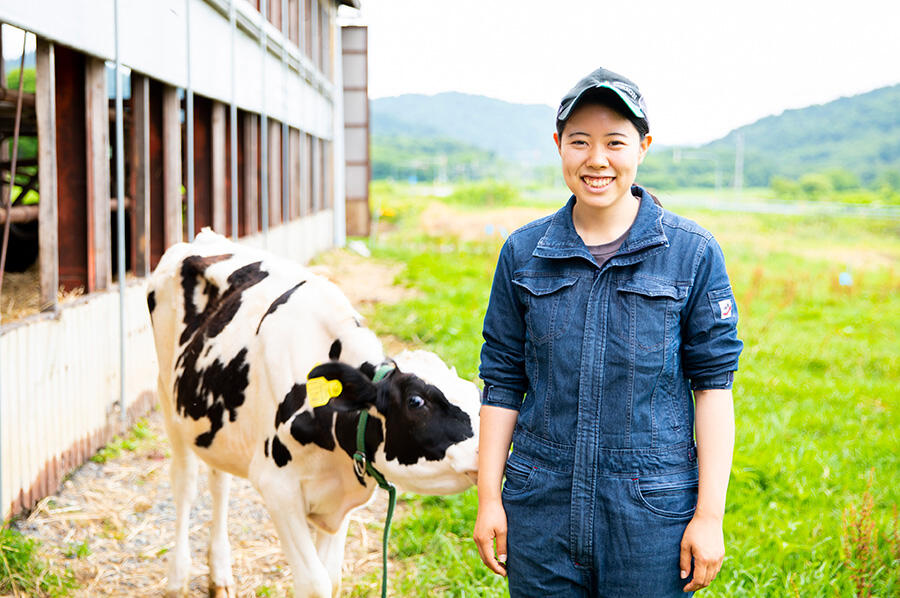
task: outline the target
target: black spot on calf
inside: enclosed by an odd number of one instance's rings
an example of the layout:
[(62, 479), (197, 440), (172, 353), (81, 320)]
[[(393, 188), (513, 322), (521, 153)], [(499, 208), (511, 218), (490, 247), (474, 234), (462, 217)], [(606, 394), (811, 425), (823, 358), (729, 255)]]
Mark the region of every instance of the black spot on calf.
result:
[(329, 359), (336, 361), (340, 358), (342, 347), (341, 341), (337, 338), (332, 344), (329, 350)]
[(275, 462), (278, 467), (284, 467), (292, 458), (290, 452), (279, 439), (276, 434), (272, 439), (272, 456)]
[(295, 384), (292, 388), (281, 402), (276, 413), (275, 426), (276, 428), (290, 419), (292, 415), (302, 408), (306, 399), (306, 385)]
[(265, 318), (272, 313), (277, 310), (279, 306), (286, 303), (295, 290), (296, 290), (306, 282), (305, 279), (278, 297), (270, 306), (259, 322), (256, 333), (258, 334), (262, 323)]
[(298, 414), (291, 423), (291, 436), (302, 445), (314, 444), (326, 450), (334, 450), (335, 446), (332, 430), (334, 419), (334, 409), (327, 405), (314, 408), (312, 412), (307, 411)]
[[(227, 278), (228, 288), (220, 295), (217, 286), (201, 275), (211, 264), (227, 259), (230, 255), (204, 257), (194, 256), (187, 258), (182, 265), (182, 284), (185, 302), (185, 327), (179, 342), (186, 345), (176, 363), (176, 368), (183, 368), (175, 383), (177, 411), (196, 420), (206, 417), (210, 419), (210, 431), (195, 438), (197, 446), (210, 447), (218, 430), (224, 425), (223, 417), (227, 410), (231, 421), (235, 420), (238, 407), (244, 403), (244, 392), (249, 382), (249, 364), (245, 360), (248, 348), (243, 349), (226, 364), (217, 359), (205, 369), (198, 369), (197, 363), (204, 348), (209, 349), (209, 340), (220, 334), (241, 307), (242, 292), (269, 276), (260, 267), (261, 262), (252, 263), (236, 270)], [(193, 302), (194, 290), (198, 282), (203, 284), (207, 301), (201, 314)]]
[(150, 291), (147, 296), (147, 301), (149, 312), (152, 314), (156, 306), (155, 291)]

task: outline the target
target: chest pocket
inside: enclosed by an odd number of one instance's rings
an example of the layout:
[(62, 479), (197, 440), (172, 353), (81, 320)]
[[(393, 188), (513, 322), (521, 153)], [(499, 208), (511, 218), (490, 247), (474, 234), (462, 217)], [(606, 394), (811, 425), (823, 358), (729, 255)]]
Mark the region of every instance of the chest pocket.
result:
[(620, 339), (644, 352), (651, 352), (660, 350), (672, 333), (670, 329), (677, 304), (686, 297), (688, 287), (656, 279), (637, 277), (618, 281), (616, 288), (610, 299), (609, 330)]
[(578, 281), (577, 277), (543, 276), (521, 276), (513, 279), (513, 283), (520, 289), (520, 297), (526, 309), (525, 317), (528, 336), (534, 344), (543, 344), (565, 333), (570, 315), (573, 292), (571, 288)]

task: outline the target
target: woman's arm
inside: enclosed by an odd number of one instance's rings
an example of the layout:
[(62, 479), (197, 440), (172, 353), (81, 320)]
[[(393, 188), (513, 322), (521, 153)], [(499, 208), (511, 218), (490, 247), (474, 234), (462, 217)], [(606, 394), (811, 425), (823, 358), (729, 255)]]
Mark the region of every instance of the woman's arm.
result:
[(693, 578), (684, 588), (685, 593), (708, 586), (721, 569), (725, 551), (722, 527), (734, 444), (734, 415), (731, 389), (695, 390), (695, 413), (699, 474), (699, 485), (696, 511), (683, 536), (680, 556), (681, 578), (686, 578), (691, 570), (691, 557), (694, 561)]
[[(480, 410), (480, 429), (478, 463), (478, 512), (473, 535), (482, 560), (491, 570), (500, 575), (505, 576), (507, 520), (501, 501), (501, 483), (515, 425), (519, 411), (500, 407), (483, 405)], [(496, 539), (496, 554), (494, 543)]]

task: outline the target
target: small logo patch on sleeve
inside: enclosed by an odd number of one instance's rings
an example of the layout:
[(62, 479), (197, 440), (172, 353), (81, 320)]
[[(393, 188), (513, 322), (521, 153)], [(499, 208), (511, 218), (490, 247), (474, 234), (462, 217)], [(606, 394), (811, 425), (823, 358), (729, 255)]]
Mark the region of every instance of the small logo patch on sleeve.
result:
[(718, 305), (720, 310), (720, 319), (726, 319), (732, 317), (733, 313), (733, 303), (731, 299), (724, 299), (718, 301)]

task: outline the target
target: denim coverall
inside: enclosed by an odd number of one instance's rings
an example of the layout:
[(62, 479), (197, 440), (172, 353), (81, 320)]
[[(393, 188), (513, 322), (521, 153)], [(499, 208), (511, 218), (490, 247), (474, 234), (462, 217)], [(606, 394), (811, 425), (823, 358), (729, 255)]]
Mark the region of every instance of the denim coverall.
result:
[(573, 226), (574, 195), (557, 213), (526, 225), (509, 236), (500, 253), (484, 324), (480, 374), (485, 383), (482, 404), (519, 410), (511, 453), (507, 460), (502, 498), (508, 521), (508, 578), (511, 597), (685, 597), (679, 564), (680, 541), (697, 503), (698, 472), (694, 439), (694, 408), (691, 389), (730, 389), (742, 345), (736, 334), (737, 312), (721, 250), (711, 234), (694, 223), (659, 207), (642, 187), (631, 188), (641, 206), (625, 242), (611, 259), (599, 268)]

